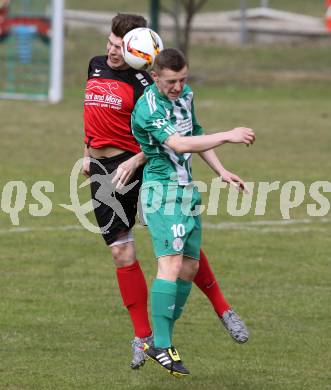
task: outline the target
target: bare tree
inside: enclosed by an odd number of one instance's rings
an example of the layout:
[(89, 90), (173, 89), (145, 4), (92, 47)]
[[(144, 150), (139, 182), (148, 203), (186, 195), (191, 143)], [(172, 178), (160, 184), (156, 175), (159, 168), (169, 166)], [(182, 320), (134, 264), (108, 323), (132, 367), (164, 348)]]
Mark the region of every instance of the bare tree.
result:
[[(188, 53), (193, 19), (196, 14), (205, 4), (209, 0), (173, 0), (173, 5), (172, 9), (167, 8), (161, 3), (161, 9), (169, 14), (173, 17), (175, 25), (175, 44), (187, 57)], [(182, 12), (184, 13), (183, 20), (184, 20), (182, 25), (181, 23), (180, 13)]]

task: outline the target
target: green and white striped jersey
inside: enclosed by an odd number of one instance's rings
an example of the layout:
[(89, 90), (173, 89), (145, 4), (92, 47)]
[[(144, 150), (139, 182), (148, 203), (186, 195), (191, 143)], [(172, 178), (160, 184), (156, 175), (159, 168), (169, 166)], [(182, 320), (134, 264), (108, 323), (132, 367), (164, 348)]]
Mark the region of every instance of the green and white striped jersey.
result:
[(178, 180), (179, 185), (186, 185), (192, 181), (191, 169), (192, 153), (185, 153), (181, 154), (177, 153), (164, 143), (169, 136), (177, 132), (182, 136), (186, 136), (199, 135), (203, 134), (203, 130), (197, 121), (194, 113), (193, 92), (186, 84), (181, 95), (177, 100), (170, 100), (159, 92), (155, 84), (145, 89), (144, 93), (138, 101), (132, 114), (132, 131), (148, 160), (144, 172), (144, 181), (149, 181), (168, 182), (171, 180)]

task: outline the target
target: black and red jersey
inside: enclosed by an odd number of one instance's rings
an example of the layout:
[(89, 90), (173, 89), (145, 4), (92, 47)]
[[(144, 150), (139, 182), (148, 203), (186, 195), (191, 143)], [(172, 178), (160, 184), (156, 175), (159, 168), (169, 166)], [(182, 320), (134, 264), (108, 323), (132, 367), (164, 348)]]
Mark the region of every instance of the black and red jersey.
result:
[(131, 116), (135, 103), (142, 94), (146, 86), (151, 84), (152, 80), (148, 73), (144, 71), (140, 71), (130, 68), (126, 70), (115, 70), (108, 66), (107, 61), (107, 56), (96, 56), (90, 61), (88, 71), (88, 78), (85, 91), (84, 112), (85, 143), (94, 148), (98, 148), (110, 146), (137, 153), (141, 150), (131, 131)]

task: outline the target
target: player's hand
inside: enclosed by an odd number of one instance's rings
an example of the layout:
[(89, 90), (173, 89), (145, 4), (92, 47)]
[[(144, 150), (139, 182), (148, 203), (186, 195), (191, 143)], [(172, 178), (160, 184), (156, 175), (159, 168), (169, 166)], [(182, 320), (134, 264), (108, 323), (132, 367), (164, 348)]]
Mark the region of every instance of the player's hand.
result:
[(234, 143), (244, 143), (248, 146), (254, 143), (255, 139), (255, 134), (252, 129), (244, 127), (238, 127), (229, 131), (230, 135), (229, 140), (229, 142)]
[(249, 193), (249, 191), (245, 183), (240, 177), (225, 169), (223, 169), (221, 173), (221, 177), (222, 181), (229, 183), (231, 185), (232, 185), (236, 188), (238, 192), (240, 191), (244, 191), (245, 193)]
[(112, 180), (112, 183), (116, 183), (116, 189), (122, 189), (130, 180), (139, 166), (135, 157), (136, 156), (134, 156), (119, 165), (116, 171), (115, 175)]
[(81, 168), (81, 172), (85, 177), (89, 178), (90, 176), (90, 157), (84, 156), (82, 170)]

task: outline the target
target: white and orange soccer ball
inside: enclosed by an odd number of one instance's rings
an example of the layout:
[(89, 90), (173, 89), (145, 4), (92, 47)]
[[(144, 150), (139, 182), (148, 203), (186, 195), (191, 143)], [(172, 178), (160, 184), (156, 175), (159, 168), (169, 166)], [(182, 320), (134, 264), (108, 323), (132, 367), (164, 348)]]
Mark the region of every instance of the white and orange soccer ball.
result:
[(135, 28), (127, 33), (124, 37), (122, 44), (122, 54), (126, 63), (131, 67), (138, 70), (150, 70), (153, 66), (156, 55), (163, 49), (163, 43), (159, 35), (154, 31), (149, 28)]

